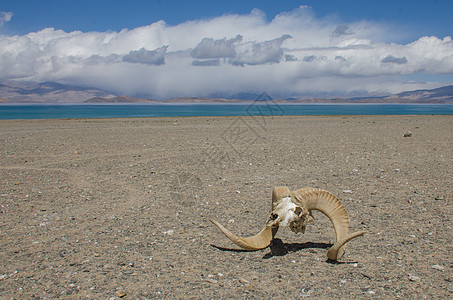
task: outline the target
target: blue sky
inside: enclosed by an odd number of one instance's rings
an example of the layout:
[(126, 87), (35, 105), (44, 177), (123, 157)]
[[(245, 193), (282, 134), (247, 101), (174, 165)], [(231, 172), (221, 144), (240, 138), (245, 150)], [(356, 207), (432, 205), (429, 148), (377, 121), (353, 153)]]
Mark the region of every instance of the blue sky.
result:
[(344, 1), (332, 0), (324, 0), (246, 1), (241, 0), (219, 1), (150, 0), (120, 1), (96, 0), (43, 0), (39, 1), (21, 0), (0, 0), (0, 11), (8, 11), (13, 13), (13, 18), (10, 23), (5, 25), (7, 34), (23, 34), (49, 27), (70, 31), (76, 30), (85, 31), (104, 31), (111, 30), (118, 31), (124, 28), (132, 29), (136, 27), (148, 25), (159, 20), (163, 20), (172, 26), (190, 20), (216, 17), (225, 14), (247, 14), (255, 8), (261, 9), (269, 19), (284, 11), (289, 11), (303, 5), (307, 5), (313, 8), (317, 16), (322, 17), (329, 16), (337, 18), (346, 23), (364, 20), (379, 22), (387, 22), (406, 29), (409, 36), (417, 35), (435, 35), (441, 37), (448, 35), (452, 35), (453, 21), (451, 14), (453, 10), (453, 0), (348, 0)]
[[(163, 98), (174, 96), (199, 95), (215, 92), (237, 92), (267, 88), (278, 96), (317, 95), (379, 94), (419, 88), (429, 88), (453, 83), (453, 46), (448, 37), (453, 35), (453, 0), (375, 0), (324, 1), (320, 0), (250, 1), (191, 1), (169, 0), (154, 1), (54, 0), (29, 1), (24, 0), (0, 1), (0, 80), (48, 80), (77, 83), (83, 85), (91, 84), (125, 94), (140, 94)], [(136, 80), (122, 85), (125, 75)], [(181, 74), (192, 74), (193, 80), (185, 80)], [(187, 86), (179, 83), (183, 80), (188, 81)]]

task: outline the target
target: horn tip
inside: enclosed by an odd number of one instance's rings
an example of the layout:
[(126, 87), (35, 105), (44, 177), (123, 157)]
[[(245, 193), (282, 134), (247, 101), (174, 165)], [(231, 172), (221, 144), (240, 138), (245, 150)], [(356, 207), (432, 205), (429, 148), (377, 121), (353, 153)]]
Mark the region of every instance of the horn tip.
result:
[(344, 240), (339, 241), (332, 246), (327, 253), (328, 259), (334, 261), (336, 261), (340, 259), (343, 255), (345, 251), (345, 244), (351, 240), (357, 237), (364, 235), (367, 231), (358, 231), (348, 235)]

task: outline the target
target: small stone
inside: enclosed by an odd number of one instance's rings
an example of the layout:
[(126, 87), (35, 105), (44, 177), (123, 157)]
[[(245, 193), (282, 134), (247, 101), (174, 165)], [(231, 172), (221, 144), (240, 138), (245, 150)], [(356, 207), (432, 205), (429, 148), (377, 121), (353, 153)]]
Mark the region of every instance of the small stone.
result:
[(433, 265), (432, 268), (436, 270), (443, 271), (444, 269), (444, 267), (440, 265), (436, 264), (437, 265)]
[(174, 234), (174, 230), (169, 230), (162, 233), (165, 235), (173, 235)]
[(414, 282), (422, 280), (420, 278), (420, 277), (417, 276), (412, 274), (409, 274), (408, 277), (410, 281)]
[(305, 298), (306, 297), (310, 297), (313, 291), (311, 288), (312, 287), (305, 287), (307, 288), (302, 288), (300, 292), (297, 295), (297, 296)]
[(243, 284), (248, 284), (251, 282), (249, 281), (248, 280), (243, 278), (239, 278), (239, 281)]
[(120, 291), (116, 291), (118, 292), (116, 293), (119, 298), (122, 298), (126, 296), (127, 294), (125, 291), (121, 290)]
[(214, 283), (212, 284), (219, 282), (215, 279), (211, 278), (207, 278), (204, 280), (210, 283)]
[(72, 152), (76, 155), (80, 154), (80, 151), (79, 150), (75, 150)]
[(352, 190), (344, 190), (341, 192), (349, 194), (352, 193)]
[(403, 137), (411, 137), (412, 136), (412, 132), (409, 131), (405, 133), (404, 132)]

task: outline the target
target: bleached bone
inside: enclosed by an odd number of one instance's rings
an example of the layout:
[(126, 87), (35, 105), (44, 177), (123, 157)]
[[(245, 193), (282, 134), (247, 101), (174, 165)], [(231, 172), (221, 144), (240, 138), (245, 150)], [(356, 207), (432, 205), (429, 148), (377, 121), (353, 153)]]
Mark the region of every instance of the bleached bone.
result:
[(288, 227), (295, 232), (305, 232), (306, 225), (314, 220), (311, 213), (312, 210), (318, 210), (327, 216), (333, 224), (336, 235), (336, 243), (327, 251), (327, 257), (331, 260), (337, 260), (341, 258), (345, 251), (345, 244), (352, 239), (365, 234), (364, 230), (353, 233), (349, 233), (349, 226), (348, 217), (345, 209), (337, 197), (327, 191), (313, 188), (304, 188), (291, 192), (287, 186), (282, 187), (275, 187), (272, 194), (272, 203), (270, 216), (263, 229), (257, 235), (250, 237), (240, 237), (232, 233), (215, 220), (210, 219), (230, 240), (240, 247), (246, 250), (258, 250), (268, 247), (277, 232), (279, 227)]

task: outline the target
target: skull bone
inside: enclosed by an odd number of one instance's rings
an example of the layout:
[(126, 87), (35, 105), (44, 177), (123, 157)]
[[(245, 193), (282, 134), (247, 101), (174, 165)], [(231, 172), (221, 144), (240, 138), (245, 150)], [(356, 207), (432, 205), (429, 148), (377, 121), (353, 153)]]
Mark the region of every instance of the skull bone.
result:
[(280, 226), (285, 227), (289, 227), (293, 232), (297, 233), (301, 232), (304, 233), (307, 223), (312, 222), (313, 218), (310, 214), (308, 210), (303, 206), (298, 205), (289, 197), (283, 197), (274, 207), (270, 214), (270, 217), (267, 223), (268, 226), (275, 228)]

